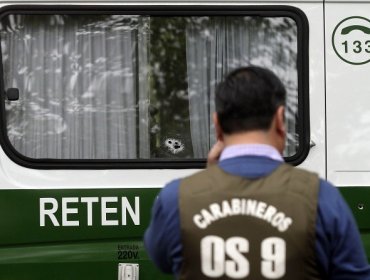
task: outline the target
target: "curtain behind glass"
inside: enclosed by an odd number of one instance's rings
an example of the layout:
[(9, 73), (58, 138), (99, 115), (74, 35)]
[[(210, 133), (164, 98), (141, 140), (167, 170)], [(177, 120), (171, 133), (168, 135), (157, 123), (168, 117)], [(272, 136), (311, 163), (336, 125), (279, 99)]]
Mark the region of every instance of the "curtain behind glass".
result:
[(195, 158), (205, 158), (209, 149), (216, 140), (214, 133), (211, 116), (215, 109), (214, 100), (215, 87), (227, 73), (234, 69), (251, 64), (269, 68), (282, 80), (287, 89), (287, 108), (286, 112), (287, 136), (287, 145), (284, 155), (289, 156), (296, 154), (298, 138), (296, 132), (297, 104), (297, 68), (296, 64), (297, 46), (297, 29), (294, 21), (288, 18), (264, 18), (242, 17), (235, 18), (225, 17), (218, 17), (212, 18), (205, 17), (191, 20), (187, 29), (187, 57), (189, 102), (191, 129), (191, 136)]
[(9, 23), (3, 24), (2, 41), (2, 49), (6, 88), (15, 87), (20, 90), (20, 100), (6, 103), (8, 135), (16, 150), (30, 158), (80, 159), (120, 159), (149, 158), (148, 108), (149, 102), (148, 69), (148, 55), (147, 50), (149, 22), (147, 18), (131, 16), (73, 16), (51, 15), (49, 16), (9, 16)]

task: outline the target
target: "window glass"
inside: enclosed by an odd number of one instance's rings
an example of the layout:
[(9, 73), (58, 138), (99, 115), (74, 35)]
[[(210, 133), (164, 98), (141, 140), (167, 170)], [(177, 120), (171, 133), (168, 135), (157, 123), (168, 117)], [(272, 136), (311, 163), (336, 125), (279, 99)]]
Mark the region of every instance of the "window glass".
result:
[(1, 25), (1, 49), (5, 90), (16, 87), (19, 91), (19, 100), (5, 101), (7, 133), (10, 142), (17, 151), (27, 157), (39, 159), (204, 159), (210, 147), (215, 141), (211, 116), (214, 109), (214, 92), (216, 86), (228, 72), (238, 67), (253, 64), (270, 68), (283, 80), (288, 92), (286, 116), (288, 135), (285, 157), (296, 154), (298, 147), (297, 117), (298, 113), (297, 28), (294, 19), (286, 17), (220, 16), (206, 16), (172, 17), (120, 15), (26, 15), (14, 14), (2, 18)]

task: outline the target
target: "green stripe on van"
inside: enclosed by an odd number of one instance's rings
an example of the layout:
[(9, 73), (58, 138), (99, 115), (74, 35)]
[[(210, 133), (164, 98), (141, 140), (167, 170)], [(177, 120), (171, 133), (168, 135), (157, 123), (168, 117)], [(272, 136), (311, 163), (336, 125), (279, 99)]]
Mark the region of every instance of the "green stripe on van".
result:
[(159, 189), (136, 189), (77, 189), (35, 190), (0, 190), (0, 245), (9, 245), (50, 242), (108, 239), (141, 238), (149, 222), (152, 205)]

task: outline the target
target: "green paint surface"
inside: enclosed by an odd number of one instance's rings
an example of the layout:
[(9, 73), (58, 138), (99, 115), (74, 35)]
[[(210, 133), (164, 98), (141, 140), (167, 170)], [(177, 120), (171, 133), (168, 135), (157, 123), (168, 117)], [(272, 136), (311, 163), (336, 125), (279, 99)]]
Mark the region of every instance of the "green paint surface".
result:
[[(143, 234), (149, 222), (152, 204), (159, 190), (153, 189), (62, 189), (58, 190), (0, 190), (0, 280), (42, 280), (107, 279), (118, 279), (118, 269), (119, 263), (139, 263), (140, 279), (172, 279), (172, 277), (164, 275), (158, 271), (149, 259), (145, 251), (142, 240)], [(54, 226), (50, 219), (46, 219), (45, 227), (40, 227), (40, 198), (54, 198), (58, 203), (58, 209), (54, 214), (61, 225), (62, 219), (62, 198), (69, 197), (118, 197), (119, 202), (121, 197), (126, 197), (134, 208), (135, 197), (140, 197), (140, 225), (135, 225), (128, 215), (127, 225), (101, 226), (101, 203), (95, 203), (92, 208), (93, 226), (87, 226), (87, 206), (83, 203), (72, 203), (67, 206), (77, 210), (77, 214), (68, 214), (68, 219), (80, 221), (80, 226)], [(120, 220), (120, 213), (109, 213), (106, 217), (113, 220)], [(120, 211), (121, 203), (107, 203), (107, 207), (116, 208)]]
[[(35, 245), (5, 248), (0, 249), (0, 279), (25, 279), (23, 280), (37, 279), (41, 280), (45, 279), (118, 279), (118, 263), (135, 263), (139, 264), (140, 270), (140, 279), (165, 279), (169, 278), (159, 272), (148, 259), (141, 241), (128, 240), (124, 242), (119, 240), (110, 242), (104, 241), (71, 243)], [(125, 244), (137, 244), (139, 248), (137, 258), (129, 260), (120, 260), (118, 246), (122, 246)]]
[(341, 187), (337, 189), (339, 189), (344, 198), (347, 202), (354, 216), (360, 231), (363, 243), (369, 262), (370, 262), (370, 201), (370, 187)]
[(365, 232), (370, 229), (370, 187), (340, 187), (339, 190), (348, 204), (353, 213), (360, 230)]
[[(148, 258), (143, 245), (142, 237), (150, 219), (150, 213), (153, 202), (159, 190), (153, 189), (62, 189), (58, 190), (0, 190), (0, 280), (47, 280), (102, 279), (109, 280), (118, 279), (118, 269), (119, 263), (134, 263), (139, 264), (141, 280), (157, 280), (174, 279), (169, 275), (164, 275), (158, 271)], [(71, 197), (119, 197), (126, 197), (132, 206), (134, 206), (135, 197), (140, 197), (140, 225), (134, 225), (129, 216), (127, 220), (127, 225), (101, 226), (101, 204), (93, 204), (93, 226), (87, 226), (87, 205), (82, 203), (75, 203), (69, 204), (70, 208), (77, 209), (78, 214), (69, 214), (67, 219), (80, 221), (80, 225), (76, 227), (54, 226), (48, 218), (44, 227), (40, 227), (40, 198), (55, 198), (59, 208), (55, 214), (60, 224), (62, 220), (61, 206), (62, 198)], [(358, 224), (365, 249), (370, 261), (370, 187), (341, 187), (340, 191), (350, 207)], [(110, 219), (119, 220), (120, 214), (112, 213), (106, 216)], [(107, 207), (115, 207), (120, 211), (120, 203), (108, 203)], [(130, 256), (127, 251), (132, 251)]]

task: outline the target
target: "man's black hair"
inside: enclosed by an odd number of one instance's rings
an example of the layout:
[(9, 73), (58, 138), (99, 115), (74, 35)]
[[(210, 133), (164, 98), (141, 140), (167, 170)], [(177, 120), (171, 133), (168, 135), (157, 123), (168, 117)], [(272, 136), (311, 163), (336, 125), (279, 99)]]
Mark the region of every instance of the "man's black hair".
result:
[(224, 133), (229, 134), (237, 132), (242, 132), (254, 130), (268, 130), (271, 125), (272, 119), (277, 109), (281, 105), (285, 105), (286, 91), (282, 83), (274, 73), (267, 69), (255, 66), (250, 66), (237, 69), (228, 74), (224, 81), (219, 84), (216, 90), (216, 111), (219, 119), (219, 123)]

